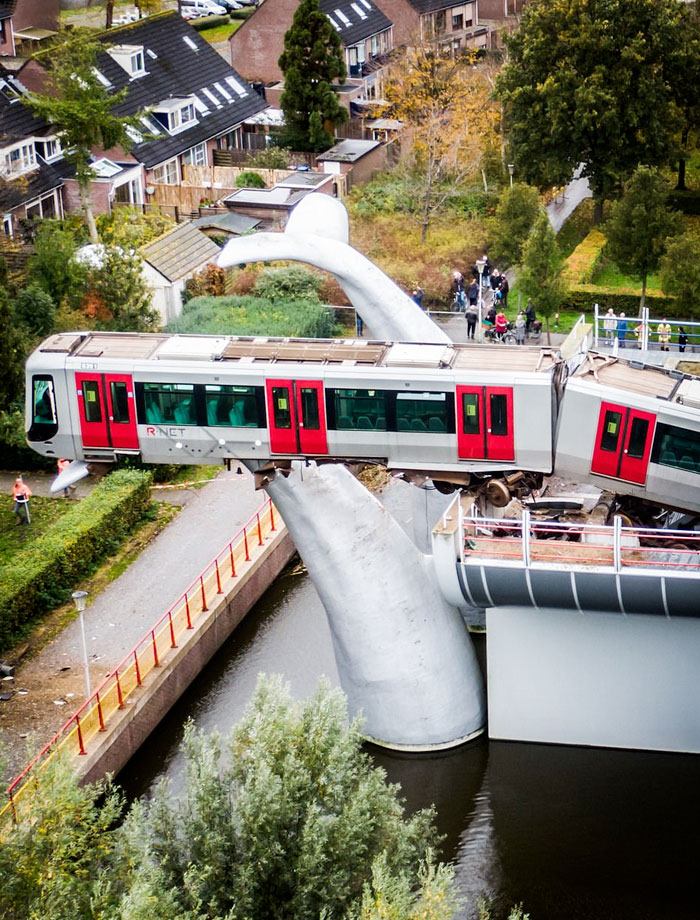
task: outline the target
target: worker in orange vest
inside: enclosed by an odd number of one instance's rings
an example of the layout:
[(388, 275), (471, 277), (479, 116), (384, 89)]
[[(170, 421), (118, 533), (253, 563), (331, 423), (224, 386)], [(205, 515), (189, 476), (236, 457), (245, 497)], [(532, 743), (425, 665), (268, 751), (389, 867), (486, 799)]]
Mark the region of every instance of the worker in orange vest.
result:
[(28, 486), (24, 483), (21, 476), (15, 480), (12, 492), (13, 500), (13, 512), (17, 517), (17, 525), (26, 524), (30, 523), (29, 502), (32, 493)]
[[(60, 474), (70, 466), (71, 461), (69, 459), (61, 458), (57, 461), (58, 474)], [(70, 485), (63, 490), (64, 497), (69, 499), (71, 492), (75, 492), (76, 486), (74, 485)]]

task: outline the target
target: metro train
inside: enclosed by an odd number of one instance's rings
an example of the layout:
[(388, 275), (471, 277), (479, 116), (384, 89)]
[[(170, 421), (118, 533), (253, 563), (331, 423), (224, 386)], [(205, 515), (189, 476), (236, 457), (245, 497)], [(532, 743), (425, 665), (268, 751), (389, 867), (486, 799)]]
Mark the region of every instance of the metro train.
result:
[(603, 489), (672, 508), (700, 512), (700, 379), (589, 351), (572, 374), (554, 349), (536, 347), (486, 348), (482, 346), (221, 336), (88, 332), (56, 334), (42, 343), (27, 361), (26, 433), (29, 445), (40, 454), (97, 463), (132, 455), (151, 463), (214, 464), (236, 460), (253, 461), (260, 484), (272, 468), (289, 469), (292, 459), (380, 463), (414, 481), (430, 478), (444, 491), (459, 486), (485, 490), (493, 504), (505, 504), (512, 496), (538, 487), (545, 475), (554, 473), (568, 480), (586, 480)]

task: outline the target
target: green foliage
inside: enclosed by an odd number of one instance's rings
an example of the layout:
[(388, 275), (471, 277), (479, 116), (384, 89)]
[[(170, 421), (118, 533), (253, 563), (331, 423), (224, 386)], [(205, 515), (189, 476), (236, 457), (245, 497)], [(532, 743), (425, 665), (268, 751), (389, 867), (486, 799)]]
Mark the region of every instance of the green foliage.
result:
[(249, 153), (246, 159), (246, 165), (264, 169), (286, 169), (293, 159), (290, 148), (275, 145), (271, 145), (262, 150)]
[(186, 281), (182, 298), (184, 303), (196, 297), (208, 296), (217, 297), (224, 296), (226, 289), (226, 271), (211, 263)]
[(86, 267), (73, 260), (79, 244), (73, 231), (62, 227), (60, 223), (52, 221), (44, 221), (39, 224), (34, 244), (34, 253), (28, 263), (28, 275), (48, 293), (57, 307), (66, 304), (77, 306), (83, 294), (86, 274)]
[(307, 299), (271, 301), (265, 298), (250, 296), (232, 296), (228, 297), (196, 297), (185, 304), (182, 314), (168, 324), (166, 331), (170, 333), (256, 335), (308, 337), (326, 338), (331, 336), (333, 327), (332, 311), (320, 304)]
[(266, 188), (266, 183), (260, 174), (254, 171), (249, 170), (240, 173), (236, 179), (236, 187), (261, 188)]
[(11, 566), (0, 569), (3, 591), (0, 597), (0, 648), (6, 648), (19, 640), (32, 620), (63, 601), (78, 580), (92, 570), (96, 563), (114, 550), (146, 512), (150, 504), (150, 476), (142, 472), (123, 470), (106, 477), (87, 497), (73, 507), (53, 526), (14, 558)]
[(257, 296), (265, 298), (273, 302), (283, 300), (318, 300), (321, 287), (321, 280), (320, 276), (301, 266), (292, 266), (284, 268), (266, 268), (258, 275), (254, 284), (253, 291)]
[(32, 792), (31, 810), (18, 810), (18, 822), (0, 838), (0, 915), (6, 920), (58, 920), (106, 917), (105, 909), (113, 903), (115, 846), (117, 839), (113, 828), (123, 809), (123, 798), (108, 782), (79, 786), (69, 763), (57, 755), (36, 776), (37, 789)]
[(284, 36), (284, 50), (279, 59), (279, 66), (284, 75), (284, 89), (279, 103), (285, 117), (285, 143), (297, 150), (319, 151), (328, 148), (333, 142), (333, 126), (347, 120), (348, 112), (339, 102), (332, 85), (335, 80), (343, 80), (346, 75), (341, 39), (324, 13), (320, 11), (319, 0), (300, 0), (289, 29)]
[(229, 26), (231, 22), (229, 15), (212, 15), (190, 21), (190, 25), (197, 31), (203, 31), (224, 26)]
[(422, 811), (406, 819), (396, 786), (387, 785), (385, 773), (363, 753), (359, 722), (348, 724), (344, 696), (322, 683), (314, 697), (303, 704), (294, 703), (280, 678), (261, 678), (246, 713), (228, 737), (199, 735), (190, 727), (186, 734), (187, 777), (183, 794), (173, 799), (166, 784), (161, 784), (151, 803), (137, 806), (127, 820), (126, 833), (133, 863), (128, 916), (154, 920), (222, 918), (231, 920), (316, 920), (320, 917), (356, 916), (369, 879), (395, 896), (420, 901), (422, 887), (438, 890), (455, 902), (450, 873), (440, 867), (424, 868), (435, 841), (432, 811)]
[(700, 230), (690, 230), (670, 242), (661, 261), (661, 274), (664, 293), (674, 296), (686, 316), (697, 316), (700, 311)]
[(462, 904), (456, 892), (453, 867), (443, 864), (436, 865), (429, 854), (419, 871), (419, 889), (407, 876), (391, 874), (385, 855), (377, 858), (372, 867), (372, 880), (364, 886), (360, 910), (349, 913), (349, 920), (450, 920)]
[(113, 210), (111, 214), (104, 214), (97, 217), (96, 221), (99, 235), (102, 242), (107, 245), (131, 249), (135, 249), (152, 241), (175, 227), (175, 222), (168, 216), (156, 209), (144, 213), (139, 209), (128, 207), (118, 207)]
[(606, 244), (605, 236), (599, 230), (592, 230), (579, 244), (571, 254), (566, 261), (565, 276), (568, 282), (573, 284), (590, 283), (593, 279), (597, 270), (600, 265), (603, 251)]
[(489, 251), (496, 264), (509, 267), (520, 263), (525, 243), (539, 211), (539, 196), (537, 190), (523, 183), (515, 183), (503, 190), (494, 219), (490, 222)]
[(25, 425), (23, 407), (19, 399), (5, 410), (0, 410), (0, 468), (9, 470), (50, 469), (55, 470), (55, 461), (38, 454), (27, 446), (25, 431)]
[(3, 285), (0, 289), (0, 411), (8, 409), (14, 405), (21, 396), (24, 386), (24, 361), (27, 345), (25, 338), (17, 325), (14, 313), (11, 307), (8, 288)]
[[(618, 289), (598, 286), (580, 286), (574, 285), (567, 290), (562, 301), (562, 310), (591, 314), (597, 302), (602, 312), (606, 312), (608, 308), (612, 308), (617, 315), (624, 311), (627, 317), (634, 316), (639, 306), (639, 297), (638, 293), (623, 292)], [(683, 305), (671, 297), (665, 298), (647, 294), (646, 302), (652, 317), (686, 317), (690, 312), (687, 305)]]
[(152, 293), (142, 274), (142, 261), (134, 252), (114, 246), (104, 246), (99, 267), (91, 269), (88, 278), (88, 288), (98, 299), (103, 311), (99, 319), (98, 328), (117, 331), (152, 331), (158, 326), (159, 315), (151, 309)]
[(598, 201), (609, 195), (640, 163), (662, 165), (674, 157), (676, 148), (674, 135), (684, 121), (684, 112), (697, 101), (698, 19), (685, 6), (674, 0), (539, 0), (524, 7), (520, 27), (506, 42), (509, 56), (495, 87), (504, 106), (505, 126), (513, 159), (520, 173), (539, 187), (567, 182), (580, 162)]
[(622, 199), (614, 203), (605, 228), (607, 243), (605, 252), (619, 267), (642, 280), (641, 308), (644, 306), (647, 277), (649, 273), (657, 268), (669, 236), (677, 231), (677, 219), (667, 206), (668, 185), (656, 169), (640, 165), (625, 185)]
[(42, 337), (49, 335), (54, 327), (56, 308), (52, 297), (36, 281), (32, 281), (24, 288), (19, 291), (16, 297), (14, 306), (16, 317), (31, 334)]
[(393, 170), (376, 174), (369, 182), (352, 188), (348, 200), (350, 213), (362, 218), (368, 218), (378, 214), (407, 213), (414, 213), (420, 205), (412, 182), (406, 172), (401, 170)]
[(556, 236), (548, 218), (546, 211), (542, 210), (536, 220), (525, 244), (523, 253), (522, 270), (518, 282), (525, 297), (533, 302), (538, 313), (547, 319), (562, 306), (566, 290), (566, 286), (562, 276), (563, 261), (557, 245)]

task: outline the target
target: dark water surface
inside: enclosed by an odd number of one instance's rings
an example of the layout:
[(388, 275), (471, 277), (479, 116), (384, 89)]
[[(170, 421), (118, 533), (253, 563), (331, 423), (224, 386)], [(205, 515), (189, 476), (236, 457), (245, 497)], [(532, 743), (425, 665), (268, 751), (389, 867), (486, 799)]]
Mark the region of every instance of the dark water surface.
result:
[[(464, 916), (474, 917), (478, 895), (493, 897), (496, 917), (504, 916), (510, 903), (522, 902), (533, 920), (636, 920), (700, 918), (698, 890), (700, 795), (700, 759), (696, 757), (484, 741), (436, 756), (399, 756), (371, 749), (392, 780), (400, 783), (410, 809), (435, 803), (440, 831), (446, 836), (445, 855), (456, 862), (459, 882), (469, 902)], [(284, 673), (298, 699), (312, 693), (321, 674), (339, 683), (324, 612), (309, 577), (287, 573), (273, 586), (150, 739), (144, 749), (117, 778), (131, 796), (147, 793), (158, 776), (170, 775), (176, 790), (182, 782), (182, 760), (178, 751), (185, 719), (192, 718), (200, 728), (227, 730), (237, 721), (252, 693), (258, 672)]]

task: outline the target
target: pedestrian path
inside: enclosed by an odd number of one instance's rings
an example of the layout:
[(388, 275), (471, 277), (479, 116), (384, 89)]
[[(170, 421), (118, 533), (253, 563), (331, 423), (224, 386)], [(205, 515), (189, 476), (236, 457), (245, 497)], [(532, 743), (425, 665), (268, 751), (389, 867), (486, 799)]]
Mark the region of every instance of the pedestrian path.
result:
[[(98, 598), (90, 599), (84, 615), (87, 647), (92, 685), (97, 686), (124, 658), (153, 624), (185, 590), (196, 576), (226, 544), (237, 530), (258, 510), (265, 496), (254, 490), (253, 477), (248, 472), (222, 471), (218, 477), (196, 492), (177, 517)], [(85, 697), (83, 659), (80, 625), (76, 619), (32, 660), (17, 667), (11, 687), (16, 691), (9, 701), (0, 702), (0, 728), (11, 774), (18, 772), (27, 762), (25, 738), (34, 735), (37, 747), (42, 747), (82, 703)]]

